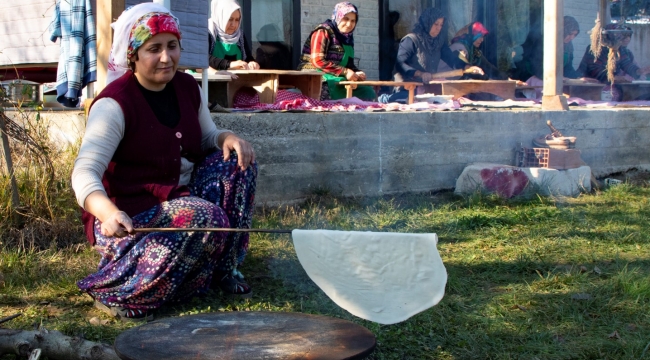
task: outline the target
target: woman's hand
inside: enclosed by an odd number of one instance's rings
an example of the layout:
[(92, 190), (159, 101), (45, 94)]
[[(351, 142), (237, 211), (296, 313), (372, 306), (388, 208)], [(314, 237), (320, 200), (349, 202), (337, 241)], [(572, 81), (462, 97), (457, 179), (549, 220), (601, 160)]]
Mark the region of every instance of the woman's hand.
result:
[(421, 78), (423, 83), (426, 84), (428, 84), (433, 78), (431, 73), (427, 72), (422, 72), (420, 75)]
[(528, 86), (528, 84), (527, 83), (523, 81), (510, 78), (508, 78), (508, 81), (514, 81), (516, 82), (516, 86)]
[(360, 80), (358, 74), (354, 72), (354, 71), (350, 69), (346, 69), (345, 72), (345, 76), (347, 80), (352, 81), (358, 81)]
[(360, 71), (356, 72), (356, 73), (360, 81), (365, 81), (366, 79), (366, 75), (363, 71)]
[(230, 62), (229, 69), (248, 69), (248, 63), (244, 61), (240, 60), (235, 60), (237, 61), (232, 61)]
[(103, 236), (112, 237), (124, 237), (133, 231), (133, 227), (131, 218), (123, 211), (116, 211), (101, 223), (101, 232)]
[(649, 74), (650, 72), (650, 66), (642, 68), (640, 68), (637, 72), (637, 73), (639, 76), (643, 76)]
[(465, 68), (464, 73), (468, 74), (472, 74), (485, 75), (483, 70), (480, 67), (476, 66), (470, 66)]
[(254, 61), (252, 61), (248, 63), (247, 66), (249, 70), (256, 70), (260, 69), (260, 65), (256, 62)]
[(220, 136), (225, 136), (220, 146), (223, 152), (224, 160), (226, 161), (230, 159), (230, 154), (233, 150), (237, 153), (238, 159), (238, 165), (241, 170), (245, 171), (247, 167), (255, 162), (255, 154), (251, 144), (235, 135), (236, 134), (228, 132)]

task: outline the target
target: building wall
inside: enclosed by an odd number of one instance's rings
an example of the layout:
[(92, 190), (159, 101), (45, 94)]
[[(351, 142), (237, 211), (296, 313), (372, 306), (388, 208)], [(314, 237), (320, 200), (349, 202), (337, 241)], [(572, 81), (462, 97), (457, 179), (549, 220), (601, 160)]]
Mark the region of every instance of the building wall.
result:
[[(359, 58), (359, 65), (360, 69), (366, 72), (368, 79), (379, 79), (379, 32), (379, 9), (377, 0), (357, 0), (353, 2), (358, 8), (360, 13), (358, 25), (354, 32), (355, 44), (355, 57)], [(314, 27), (331, 17), (334, 7), (340, 0), (302, 0), (301, 5), (301, 43), (304, 43)]]
[(574, 50), (574, 68), (578, 68), (580, 62), (585, 52), (586, 48), (590, 43), (590, 38), (589, 31), (593, 28), (599, 9), (599, 1), (595, 0), (571, 0), (569, 1), (564, 1), (564, 9), (565, 15), (574, 17), (580, 23), (580, 34), (573, 40)]

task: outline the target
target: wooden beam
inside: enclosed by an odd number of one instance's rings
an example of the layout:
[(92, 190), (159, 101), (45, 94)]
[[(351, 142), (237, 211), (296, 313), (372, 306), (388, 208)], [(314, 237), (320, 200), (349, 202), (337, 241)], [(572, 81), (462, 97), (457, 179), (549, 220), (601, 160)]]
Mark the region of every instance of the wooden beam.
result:
[(108, 63), (112, 42), (113, 31), (110, 25), (114, 22), (125, 9), (125, 0), (97, 0), (97, 10), (96, 14), (97, 20), (97, 80), (95, 88), (95, 94), (98, 94), (106, 85)]
[(547, 110), (568, 110), (567, 98), (562, 95), (563, 81), (564, 21), (564, 0), (544, 0), (544, 48), (543, 63), (544, 71), (543, 88), (542, 109)]

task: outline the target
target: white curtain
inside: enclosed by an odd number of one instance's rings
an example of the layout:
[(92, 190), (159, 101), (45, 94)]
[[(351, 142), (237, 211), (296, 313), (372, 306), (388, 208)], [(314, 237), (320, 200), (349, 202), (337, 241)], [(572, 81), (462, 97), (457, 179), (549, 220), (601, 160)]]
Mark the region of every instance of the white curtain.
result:
[(285, 20), (286, 15), (283, 11), (283, 0), (258, 0), (251, 2), (252, 11), (251, 12), (251, 34), (247, 34), (254, 42), (259, 41), (285, 41), (285, 35), (283, 29), (286, 27)]
[(508, 47), (507, 54), (509, 55), (510, 67), (514, 67), (514, 63), (522, 59), (523, 50), (521, 46), (526, 40), (530, 27), (530, 0), (500, 0), (501, 9), (499, 22), (504, 24), (511, 41)]
[(475, 0), (463, 0), (459, 1), (450, 1), (447, 9), (448, 17), (448, 31), (450, 40), (456, 33), (459, 30), (474, 20), (476, 12)]

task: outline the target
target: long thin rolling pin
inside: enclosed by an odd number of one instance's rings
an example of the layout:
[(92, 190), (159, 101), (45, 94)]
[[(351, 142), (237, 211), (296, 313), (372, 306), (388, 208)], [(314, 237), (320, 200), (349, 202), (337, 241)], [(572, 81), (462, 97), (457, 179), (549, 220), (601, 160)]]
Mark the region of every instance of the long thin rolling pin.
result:
[(292, 230), (282, 229), (250, 229), (228, 228), (134, 228), (133, 231), (134, 233), (155, 232), (236, 232), (259, 233), (287, 233), (291, 234)]

